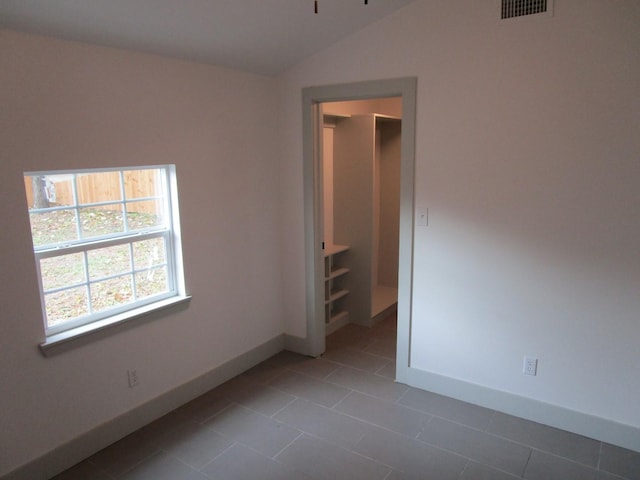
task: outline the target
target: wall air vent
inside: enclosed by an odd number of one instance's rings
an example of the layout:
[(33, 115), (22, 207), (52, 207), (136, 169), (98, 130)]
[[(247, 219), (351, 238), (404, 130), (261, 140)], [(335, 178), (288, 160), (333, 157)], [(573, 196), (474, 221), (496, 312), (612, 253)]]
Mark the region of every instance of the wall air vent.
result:
[(553, 4), (553, 0), (501, 0), (501, 19), (504, 20), (533, 15), (539, 16), (537, 15), (551, 16)]

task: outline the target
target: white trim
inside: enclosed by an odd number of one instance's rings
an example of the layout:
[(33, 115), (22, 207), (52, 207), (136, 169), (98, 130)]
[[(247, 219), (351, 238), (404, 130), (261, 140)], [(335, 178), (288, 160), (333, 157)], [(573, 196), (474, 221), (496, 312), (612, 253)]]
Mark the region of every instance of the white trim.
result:
[[(23, 177), (48, 176), (70, 177), (74, 204), (43, 209), (29, 209), (28, 214), (66, 209), (75, 211), (76, 227), (79, 233), (80, 209), (100, 205), (121, 205), (125, 231), (112, 234), (77, 239), (54, 244), (37, 245), (34, 249), (45, 335), (47, 339), (40, 347), (45, 354), (51, 345), (56, 345), (123, 322), (176, 303), (181, 303), (186, 297), (183, 272), (181, 271), (182, 255), (179, 231), (179, 217), (175, 165), (168, 164), (156, 166), (133, 166), (117, 168), (84, 169), (57, 171), (25, 172)], [(131, 278), (134, 301), (98, 311), (93, 311), (89, 291), (92, 284), (108, 280), (111, 276), (92, 280), (87, 273), (87, 252), (98, 249), (118, 245), (128, 245), (131, 254), (131, 244), (153, 238), (162, 238), (164, 243), (165, 261), (152, 267), (166, 269), (166, 291), (147, 297), (137, 298), (136, 275), (145, 270), (137, 267), (132, 260), (130, 270), (121, 274)], [(81, 283), (63, 285), (45, 291), (41, 270), (41, 259), (59, 257), (75, 253), (84, 253), (85, 277)], [(85, 314), (51, 326), (47, 321), (46, 295), (74, 288), (83, 288), (87, 296), (89, 311)], [(117, 173), (120, 185), (119, 200), (79, 204), (76, 191), (78, 177), (105, 172)], [(162, 199), (163, 225), (130, 231), (127, 220), (127, 205), (142, 201), (147, 198)], [(124, 175), (128, 171), (151, 171), (157, 180), (155, 193), (161, 190), (162, 196), (127, 198)]]
[(511, 393), (413, 368), (399, 365), (397, 372), (397, 381), (418, 388), (519, 417), (625, 448), (640, 452), (640, 428), (619, 423), (613, 420), (596, 416)]
[(293, 335), (284, 334), (284, 348), (289, 351), (300, 354), (305, 355), (307, 351), (307, 338), (298, 337)]
[(254, 348), (214, 368), (208, 372), (150, 400), (110, 420), (39, 457), (23, 465), (4, 476), (2, 480), (47, 480), (69, 468), (95, 453), (203, 394), (258, 364), (283, 350), (284, 344), (284, 335), (278, 335)]
[(71, 175), (81, 173), (81, 174), (90, 173), (95, 173), (113, 171), (151, 170), (156, 169), (162, 169), (174, 166), (170, 164), (155, 164), (153, 165), (145, 165), (127, 166), (115, 167), (93, 168), (74, 169), (56, 170), (46, 170), (26, 171), (22, 174), (25, 176), (34, 176)]
[(79, 345), (81, 340), (85, 340), (89, 337), (93, 337), (97, 334), (127, 322), (142, 318), (156, 312), (189, 302), (192, 296), (182, 296), (178, 295), (123, 312), (116, 315), (112, 315), (106, 318), (89, 323), (51, 335), (47, 336), (45, 341), (39, 345), (41, 352), (48, 357), (66, 350), (75, 345)]
[(121, 245), (156, 238), (167, 237), (171, 230), (163, 227), (162, 229), (150, 230), (117, 235), (105, 236), (97, 240), (93, 240), (81, 242), (74, 241), (66, 245), (55, 247), (35, 247), (34, 252), (37, 259), (49, 258), (104, 248), (112, 246)]
[(413, 236), (414, 182), (417, 77), (402, 78), (303, 88), (302, 94), (303, 136), (303, 169), (305, 236), (306, 300), (306, 324), (307, 332), (305, 349), (301, 353), (313, 356), (321, 355), (325, 349), (324, 305), (324, 277), (323, 254), (321, 249), (323, 220), (321, 208), (322, 188), (322, 167), (318, 157), (322, 151), (316, 133), (321, 122), (319, 103), (342, 100), (358, 100), (387, 97), (402, 97), (401, 177), (398, 316), (398, 355), (399, 363), (409, 364), (409, 336), (411, 320), (411, 298), (413, 267)]

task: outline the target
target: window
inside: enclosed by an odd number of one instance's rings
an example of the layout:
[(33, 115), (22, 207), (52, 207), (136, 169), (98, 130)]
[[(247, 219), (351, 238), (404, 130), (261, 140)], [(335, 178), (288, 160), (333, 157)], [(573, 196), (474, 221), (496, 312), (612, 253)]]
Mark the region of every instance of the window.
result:
[(156, 166), (119, 169), (40, 172), (28, 172), (24, 175), (36, 264), (40, 283), (40, 292), (46, 336), (50, 336), (118, 316), (120, 321), (138, 309), (175, 297), (184, 296), (180, 251), (177, 232), (177, 197), (175, 185), (175, 170), (173, 166)]

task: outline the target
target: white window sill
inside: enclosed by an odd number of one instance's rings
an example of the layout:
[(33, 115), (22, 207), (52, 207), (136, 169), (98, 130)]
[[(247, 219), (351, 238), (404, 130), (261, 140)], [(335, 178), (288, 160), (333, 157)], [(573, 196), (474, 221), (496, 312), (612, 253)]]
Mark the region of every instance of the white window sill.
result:
[(44, 342), (39, 345), (41, 352), (48, 357), (94, 340), (110, 333), (114, 328), (125, 324), (129, 325), (133, 321), (138, 320), (152, 313), (174, 307), (178, 305), (184, 304), (190, 301), (191, 296), (177, 296), (166, 299), (94, 322), (90, 324), (75, 328), (56, 334), (48, 336)]

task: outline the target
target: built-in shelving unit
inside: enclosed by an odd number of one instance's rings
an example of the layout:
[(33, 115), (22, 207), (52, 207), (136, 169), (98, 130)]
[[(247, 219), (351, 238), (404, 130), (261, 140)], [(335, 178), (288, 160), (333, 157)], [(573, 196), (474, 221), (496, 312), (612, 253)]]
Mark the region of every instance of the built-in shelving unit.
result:
[(348, 280), (350, 294), (347, 301), (350, 323), (370, 327), (397, 309), (397, 288), (400, 197), (401, 119), (390, 115), (370, 114), (355, 114), (336, 122), (332, 130), (331, 186), (332, 194), (330, 210), (333, 222), (331, 226), (333, 242), (351, 246), (347, 264), (351, 269)]
[(347, 324), (349, 320), (348, 310), (346, 309), (345, 298), (349, 294), (349, 290), (345, 288), (346, 280), (346, 276), (350, 270), (345, 264), (345, 259), (343, 254), (348, 251), (349, 247), (342, 245), (326, 245), (324, 256), (325, 260), (325, 332), (327, 336)]
[(329, 246), (325, 252), (325, 332), (329, 334), (348, 323), (370, 327), (397, 308), (398, 243), (399, 233), (401, 133), (401, 98), (394, 98), (325, 103), (321, 105), (324, 122), (322, 132), (322, 175), (323, 239)]

